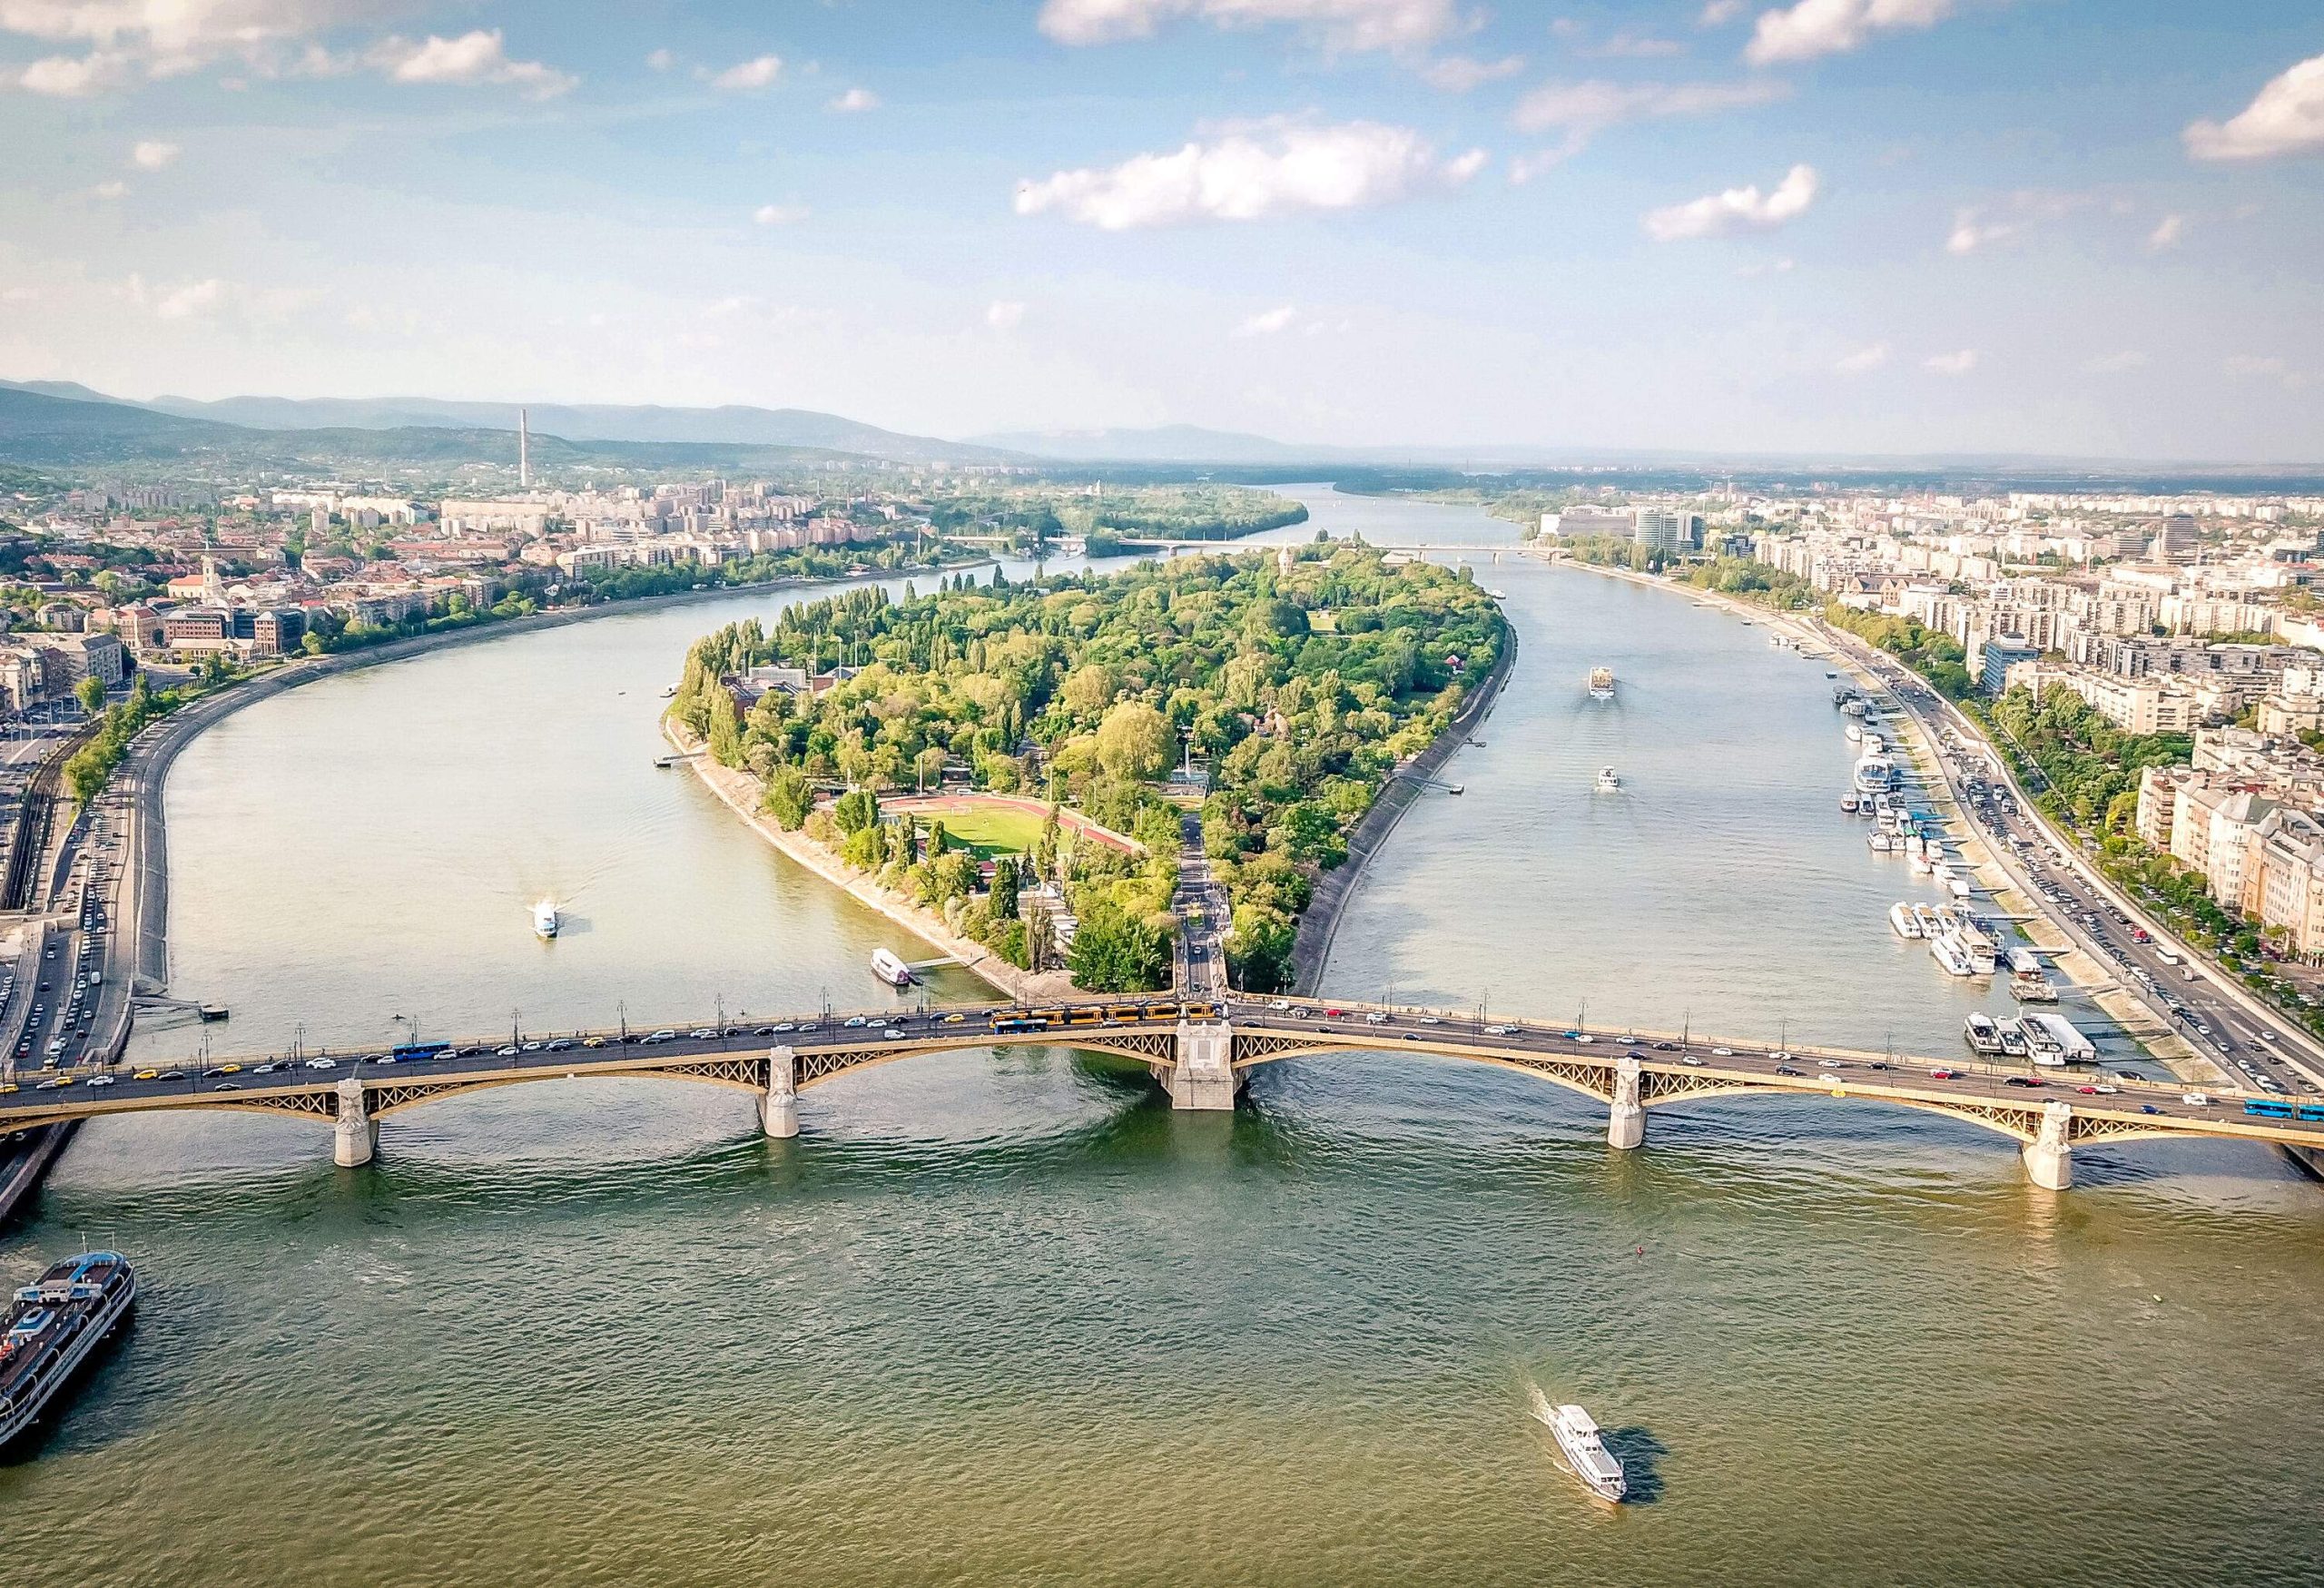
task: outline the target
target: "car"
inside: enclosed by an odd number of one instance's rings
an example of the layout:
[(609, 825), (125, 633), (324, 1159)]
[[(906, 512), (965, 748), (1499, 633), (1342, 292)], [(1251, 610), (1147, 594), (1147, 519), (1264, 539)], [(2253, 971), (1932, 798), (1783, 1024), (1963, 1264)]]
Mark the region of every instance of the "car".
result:
[(773, 1025), (763, 1025), (753, 1029), (753, 1034), (756, 1036), (769, 1036), (776, 1033), (777, 1028)]
[(819, 1022), (803, 1022), (796, 1027), (801, 1033), (812, 1032), (819, 1030)]
[(339, 1060), (326, 1056), (305, 1060), (305, 1069), (320, 1070), (326, 1070), (337, 1068)]
[(1725, 1057), (1734, 1057), (1734, 1050), (1730, 1048), (1723, 1046), (1715, 1046), (1710, 1050), (1713, 1056)]
[(1292, 1007), (1287, 1000), (1277, 999), (1268, 1004), (1267, 1008), (1275, 1011), (1280, 1012), (1287, 1011)]
[(2092, 1084), (2081, 1084), (2075, 1089), (2078, 1093), (2084, 1095), (2097, 1095), (2098, 1090), (2096, 1086)]
[(1866, 1067), (1870, 1070), (1877, 1071), (1887, 1071), (1893, 1067), (1886, 1061), (1880, 1060), (1868, 1061)]
[(2212, 1100), (2205, 1093), (2199, 1091), (2189, 1091), (2181, 1095), (2181, 1101), (2191, 1106), (2207, 1108), (2212, 1106)]
[(54, 1077), (37, 1083), (34, 1090), (60, 1090), (70, 1086), (74, 1083), (71, 1079), (66, 1077)]
[(2112, 1083), (2102, 1081), (2093, 1084), (2091, 1090), (2095, 1093), (2104, 1095), (2112, 1095), (2119, 1092), (2120, 1088)]
[(665, 1029), (654, 1031), (642, 1040), (646, 1043), (662, 1043), (676, 1040), (677, 1033), (673, 1030)]
[(1338, 1008), (1326, 1008), (1323, 1012), (1325, 1019), (1336, 1019), (1344, 1018), (1344, 1011)]
[(233, 1067), (222, 1066), (216, 1066), (203, 1070), (202, 1073), (203, 1079), (215, 1079), (224, 1077), (233, 1072)]
[(1598, 1040), (1593, 1034), (1586, 1032), (1579, 1032), (1574, 1035), (1573, 1040), (1577, 1044), (1593, 1044)]
[(132, 1078), (138, 1080), (158, 1080), (160, 1073), (158, 1070), (149, 1068), (136, 1071)]
[(869, 1023), (866, 1016), (858, 1015), (850, 1018), (842, 1022), (843, 1026), (850, 1029), (862, 1027)]
[[(1512, 1034), (1513, 1028), (1504, 1024), (1495, 1024), (1483, 1027), (1483, 1034), (1500, 1036)], [(1335, 1015), (1338, 1011), (1329, 1011)]]
[(949, 1024), (955, 1024), (963, 1023), (966, 1018), (963, 1013), (958, 1011), (944, 1016), (942, 1023)]
[(495, 1050), (496, 1056), (506, 1058), (516, 1057), (520, 1054), (521, 1050), (517, 1044), (506, 1044)]
[(2271, 1031), (2262, 1030), (2260, 1035), (2262, 1040), (2272, 1042), (2280, 1040), (2277, 1033)]
[(251, 1072), (255, 1075), (272, 1074), (281, 1068), (281, 1064), (271, 1061), (253, 1066)]
[(1383, 1025), (1387, 1023), (1388, 1016), (1384, 1012), (1375, 1011), (1367, 1012), (1364, 1017), (1365, 1022), (1372, 1025)]
[(1295, 1019), (1305, 1021), (1312, 1018), (1314, 1012), (1311, 1009), (1302, 1006), (1290, 1011), (1291, 1016)]
[(1665, 1041), (1651, 1043), (1652, 1050), (1656, 1051), (1668, 1052), (1673, 1052), (1678, 1050), (1677, 1044)]
[(110, 1074), (101, 1074), (90, 1077), (86, 1084), (92, 1088), (101, 1088), (111, 1087), (117, 1084), (119, 1077)]
[(547, 1051), (561, 1051), (569, 1050), (577, 1045), (573, 1039), (556, 1039), (547, 1043)]
[(704, 1041), (716, 1039), (720, 1034), (718, 1031), (711, 1028), (695, 1028), (687, 1033), (690, 1040)]
[(1680, 1059), (1680, 1063), (1692, 1067), (1702, 1067), (1706, 1061), (1701, 1058), (1691, 1054), (1683, 1054)]
[(1443, 1023), (1441, 1018), (1432, 1015), (1423, 1015), (1417, 1018), (1420, 1024), (1432, 1026)]
[(2033, 1089), (2040, 1088), (2047, 1084), (2039, 1078), (2016, 1075), (2004, 1077), (2004, 1084), (2015, 1087)]
[(882, 1032), (883, 1037), (890, 1040), (901, 1039), (906, 1034), (902, 1030), (893, 1027), (888, 1027)]
[(1837, 1070), (1846, 1068), (1844, 1061), (1829, 1059), (1818, 1060), (1819, 1068), (1827, 1070)]
[(1787, 1064), (1780, 1064), (1776, 1067), (1774, 1073), (1778, 1075), (1797, 1077), (1801, 1075), (1805, 1072)]
[(212, 1086), (213, 1092), (232, 1091), (238, 1091), (241, 1089), (238, 1083), (228, 1081), (222, 1081)]

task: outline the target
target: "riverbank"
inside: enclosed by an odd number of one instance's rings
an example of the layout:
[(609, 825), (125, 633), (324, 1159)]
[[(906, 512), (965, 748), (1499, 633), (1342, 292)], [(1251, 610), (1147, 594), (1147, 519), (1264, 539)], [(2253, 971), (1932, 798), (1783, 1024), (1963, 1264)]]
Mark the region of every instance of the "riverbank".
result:
[[(1963, 858), (1974, 871), (1979, 887), (2010, 914), (2021, 935), (2144, 1051), (2178, 1079), (2207, 1086), (2221, 1086), (2231, 1080), (2217, 1062), (2192, 1047), (2127, 991), (2103, 962), (2082, 947), (2050, 917), (2032, 888), (1965, 819), (1955, 837)], [(1783, 612), (1725, 593), (1677, 583), (1635, 571), (1551, 557), (1553, 561), (1692, 599), (1805, 645), (1814, 645), (1861, 687), (1887, 696), (1889, 686), (1860, 652), (1865, 643), (1809, 614)], [(1909, 756), (1926, 780), (1958, 813), (1961, 803), (1936, 748), (1915, 714), (1899, 707), (1893, 718)]]
[(1503, 616), (1505, 642), (1493, 669), (1464, 700), (1459, 711), (1425, 749), (1395, 771), (1349, 836), (1344, 863), (1317, 878), (1307, 910), (1302, 914), (1292, 950), (1292, 989), (1302, 995), (1314, 995), (1327, 963), (1340, 920), (1368, 864), (1424, 789), (1490, 713), (1514, 666), (1519, 648), (1516, 628)]
[(764, 784), (749, 772), (724, 767), (713, 759), (689, 729), (665, 715), (663, 734), (704, 785), (773, 847), (825, 882), (924, 941), (1015, 1002), (1041, 1003), (1074, 995), (1069, 972), (1029, 972), (1006, 962), (986, 946), (953, 933), (940, 914), (881, 886), (872, 874), (855, 870), (801, 832), (785, 831), (763, 811)]

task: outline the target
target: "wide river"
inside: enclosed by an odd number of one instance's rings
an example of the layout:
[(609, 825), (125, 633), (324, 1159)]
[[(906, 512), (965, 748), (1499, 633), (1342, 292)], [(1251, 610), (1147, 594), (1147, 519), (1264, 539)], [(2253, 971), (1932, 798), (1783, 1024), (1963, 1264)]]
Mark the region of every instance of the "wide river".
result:
[[(1114, 1583), (2296, 1584), (2324, 1579), (2324, 1190), (2263, 1150), (2206, 1143), (2083, 1153), (2073, 1193), (2032, 1189), (2003, 1138), (1876, 1104), (1732, 1100), (1654, 1114), (1645, 1151), (1610, 1154), (1600, 1113), (1565, 1091), (1482, 1067), (1382, 1056), (1291, 1061), (1263, 1070), (1235, 1115), (1174, 1116), (1141, 1073), (1063, 1049), (917, 1060), (810, 1092), (796, 1141), (765, 1142), (742, 1095), (668, 1082), (574, 1082), (493, 1090), (391, 1118), (374, 1168), (335, 1170), (322, 1130), (251, 1116), (168, 1117), (88, 1128), (0, 1260), (10, 1279), (87, 1239), (132, 1252), (147, 1287), (139, 1320), (52, 1430), (0, 1466), (10, 1580), (154, 1584)], [(866, 954), (895, 932), (765, 850), (684, 773), (654, 769), (659, 695), (698, 632), (793, 597), (758, 593), (472, 645), (308, 686), (236, 715), (188, 750), (169, 782), (173, 991), (233, 1006), (221, 1047), (384, 1045), (404, 1033), (566, 1027), (872, 1001)], [(1850, 758), (1820, 666), (1681, 597), (1502, 556), (1514, 529), (1467, 508), (1347, 498), (1308, 487), (1315, 525), (1385, 541), (1462, 545), (1521, 633), (1521, 664), (1482, 737), (1401, 826), (1343, 920), (1326, 989), (1564, 1018), (1954, 1052), (1970, 993), (1884, 925), (1909, 882), (1835, 807)], [(1590, 1406), (1630, 1464), (1637, 1504), (1600, 1510), (1561, 1473), (1525, 1405), (1529, 1386)], [(567, 934), (536, 942), (526, 911), (544, 893), (567, 904)], [(1599, 663), (1619, 673), (1620, 702), (1592, 706), (1581, 680)], [(189, 1052), (199, 1031), (142, 1038), (145, 1052)]]

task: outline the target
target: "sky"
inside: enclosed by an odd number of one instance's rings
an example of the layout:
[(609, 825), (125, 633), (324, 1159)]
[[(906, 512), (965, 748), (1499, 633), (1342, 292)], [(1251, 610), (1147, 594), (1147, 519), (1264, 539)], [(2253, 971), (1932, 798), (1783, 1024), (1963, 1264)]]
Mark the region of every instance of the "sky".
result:
[(0, 0), (0, 378), (75, 380), (124, 396), (382, 396), (808, 408), (943, 436), (1189, 423), (1322, 444), (1843, 454), (2034, 453), (2162, 460), (2324, 463), (2324, 15), (2315, 0)]

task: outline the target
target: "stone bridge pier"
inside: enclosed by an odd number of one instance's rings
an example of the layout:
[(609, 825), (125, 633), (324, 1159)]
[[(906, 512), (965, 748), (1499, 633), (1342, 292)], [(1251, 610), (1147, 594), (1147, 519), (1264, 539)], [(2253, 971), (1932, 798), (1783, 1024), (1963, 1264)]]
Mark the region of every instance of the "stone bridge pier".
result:
[(1646, 1119), (1641, 1095), (1642, 1070), (1640, 1063), (1635, 1057), (1624, 1057), (1615, 1066), (1608, 1139), (1612, 1149), (1631, 1149), (1644, 1145)]
[(378, 1123), (369, 1114), (365, 1090), (359, 1080), (350, 1077), (341, 1080), (337, 1086), (338, 1111), (334, 1124), (335, 1135), (334, 1159), (342, 1168), (359, 1167), (370, 1162), (376, 1154), (378, 1140)]
[(1197, 1025), (1181, 1020), (1177, 1028), (1176, 1060), (1168, 1073), (1168, 1088), (1174, 1110), (1232, 1110), (1236, 1104), (1236, 1079), (1233, 1065), (1233, 1031), (1226, 1021)]
[(796, 1138), (800, 1131), (796, 1081), (797, 1070), (795, 1050), (785, 1045), (774, 1047), (769, 1053), (766, 1087), (758, 1102), (763, 1135), (774, 1139)]
[(2037, 1185), (2053, 1191), (2071, 1188), (2073, 1179), (2070, 1130), (2073, 1111), (2069, 1104), (2054, 1100), (2046, 1103), (2035, 1139), (2022, 1149), (2022, 1157), (2030, 1179)]

